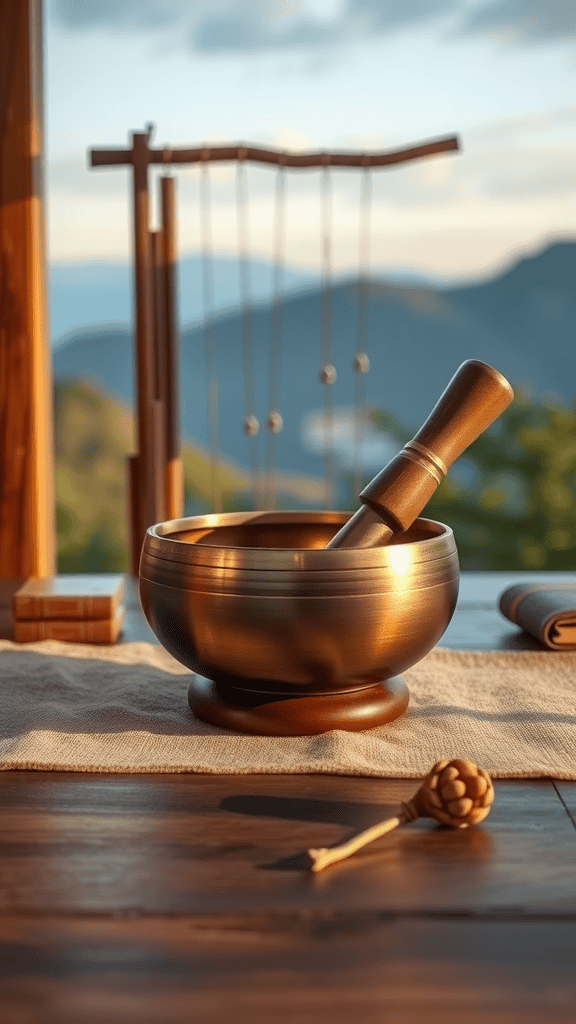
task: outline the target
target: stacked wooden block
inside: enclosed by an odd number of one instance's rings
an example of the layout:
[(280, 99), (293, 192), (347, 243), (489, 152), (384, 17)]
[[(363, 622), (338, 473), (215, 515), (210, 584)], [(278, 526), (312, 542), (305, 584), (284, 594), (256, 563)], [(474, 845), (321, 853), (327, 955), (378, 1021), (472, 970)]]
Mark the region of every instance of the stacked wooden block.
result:
[(120, 636), (125, 610), (122, 600), (125, 588), (124, 578), (119, 575), (86, 576), (82, 575), (62, 575), (44, 578), (30, 578), (13, 596), (14, 640), (21, 643), (27, 643), (49, 639), (78, 643), (103, 644), (115, 643)]

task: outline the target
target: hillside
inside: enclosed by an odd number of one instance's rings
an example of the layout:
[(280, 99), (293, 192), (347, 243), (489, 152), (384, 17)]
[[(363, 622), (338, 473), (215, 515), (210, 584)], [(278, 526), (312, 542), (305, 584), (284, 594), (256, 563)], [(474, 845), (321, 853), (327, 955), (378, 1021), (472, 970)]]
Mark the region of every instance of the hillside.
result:
[(489, 329), (503, 333), (519, 351), (535, 357), (540, 353), (563, 396), (570, 401), (576, 392), (575, 360), (576, 320), (576, 243), (562, 242), (551, 245), (536, 257), (521, 260), (511, 269), (495, 279), (480, 286), (445, 291), (444, 296), (466, 317), (474, 317)]
[[(56, 383), (54, 393), (55, 435), (55, 481), (59, 571), (126, 571), (128, 550), (125, 458), (133, 449), (133, 417), (128, 407), (112, 399), (88, 380), (61, 380)], [(209, 454), (198, 445), (184, 444), (182, 451), (185, 487), (185, 514), (200, 514), (211, 511), (211, 471)], [(225, 460), (220, 460), (217, 472), (219, 485), (223, 492), (225, 508), (250, 507), (251, 479), (244, 470)], [(281, 475), (277, 480), (279, 499), (284, 506), (321, 503), (323, 494), (322, 482), (313, 479)]]

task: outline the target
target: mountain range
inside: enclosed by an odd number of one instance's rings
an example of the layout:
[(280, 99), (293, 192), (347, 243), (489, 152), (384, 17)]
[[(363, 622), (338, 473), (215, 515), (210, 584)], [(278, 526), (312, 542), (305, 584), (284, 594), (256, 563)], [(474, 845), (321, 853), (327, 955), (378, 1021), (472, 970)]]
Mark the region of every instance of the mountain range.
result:
[[(450, 288), (421, 284), (401, 284), (373, 278), (361, 289), (356, 278), (335, 283), (329, 293), (331, 361), (338, 373), (332, 389), (335, 409), (347, 411), (354, 405), (355, 379), (352, 363), (357, 347), (358, 299), (366, 293), (367, 339), (365, 347), (370, 359), (370, 371), (365, 377), (367, 404), (389, 411), (410, 435), (419, 428), (459, 365), (468, 357), (484, 360), (499, 369), (511, 382), (536, 398), (554, 397), (572, 404), (576, 391), (576, 242), (555, 242), (486, 282)], [(276, 439), (276, 458), (279, 469), (319, 477), (323, 470), (322, 456), (302, 431), (308, 413), (322, 409), (325, 387), (317, 378), (321, 362), (323, 293), (315, 283), (296, 281), (283, 299), (280, 408), (285, 427)], [(109, 393), (132, 405), (134, 393), (132, 336), (129, 329), (102, 326), (73, 333), (53, 350), (54, 379), (92, 377)], [(218, 378), (220, 451), (243, 466), (250, 465), (250, 445), (256, 443), (262, 452), (262, 432), (255, 442), (243, 436), (244, 393), (241, 315), (237, 308), (220, 312), (214, 322), (215, 354)], [(201, 323), (180, 330), (180, 395), (182, 432), (200, 445), (209, 447), (205, 362), (205, 333)], [(254, 412), (265, 423), (270, 355), (271, 303), (262, 301), (252, 306)], [(106, 291), (99, 298), (100, 321), (109, 320)]]
[[(52, 263), (49, 268), (50, 330), (53, 346), (56, 347), (78, 330), (92, 324), (129, 325), (132, 318), (132, 267), (126, 262), (93, 261), (73, 263)], [(178, 311), (180, 324), (187, 325), (198, 322), (203, 317), (202, 271), (202, 257), (192, 255), (180, 259), (178, 265)], [(213, 282), (214, 311), (218, 313), (239, 307), (240, 301), (240, 277), (238, 259), (227, 256), (214, 256), (210, 262), (210, 271)], [(270, 301), (273, 287), (274, 265), (268, 260), (252, 258), (247, 261), (251, 299), (255, 302)], [(282, 269), (281, 290), (283, 294), (299, 289), (318, 287), (320, 280), (319, 274), (287, 266)], [(390, 270), (386, 272), (386, 279), (402, 284), (433, 284), (432, 279), (421, 274)]]

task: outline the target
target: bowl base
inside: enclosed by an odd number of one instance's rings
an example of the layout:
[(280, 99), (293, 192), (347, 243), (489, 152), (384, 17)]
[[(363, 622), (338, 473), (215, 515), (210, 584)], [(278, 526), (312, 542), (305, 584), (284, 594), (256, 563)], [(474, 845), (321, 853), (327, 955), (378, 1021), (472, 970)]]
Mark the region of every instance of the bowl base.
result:
[(194, 675), (188, 691), (189, 705), (194, 714), (205, 722), (228, 729), (260, 735), (282, 735), (286, 736), (313, 735), (336, 729), (351, 731), (365, 730), (393, 721), (405, 712), (409, 702), (409, 691), (402, 677), (397, 676), (361, 689), (323, 695), (274, 694), (218, 685), (202, 676)]

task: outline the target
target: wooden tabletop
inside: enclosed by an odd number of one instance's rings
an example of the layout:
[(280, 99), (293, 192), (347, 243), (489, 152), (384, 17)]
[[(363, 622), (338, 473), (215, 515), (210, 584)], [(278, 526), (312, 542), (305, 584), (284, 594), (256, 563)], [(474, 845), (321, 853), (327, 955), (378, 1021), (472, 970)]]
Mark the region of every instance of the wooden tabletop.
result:
[[(306, 848), (330, 845), (391, 813), (418, 788), (414, 781), (325, 776), (120, 775), (15, 771), (0, 773), (0, 1024), (230, 1024), (332, 1024), (350, 1020), (357, 1024), (573, 1024), (576, 1019), (576, 783), (541, 780), (496, 781), (494, 810), (479, 827), (456, 833), (423, 819), (390, 833), (347, 861), (315, 876), (307, 872)], [(525, 580), (571, 579), (570, 574), (529, 574), (463, 573), (459, 604), (440, 646), (464, 649), (543, 649), (500, 616), (496, 598), (506, 586)], [(129, 586), (125, 640), (154, 639), (141, 615), (135, 587)], [(0, 635), (10, 636), (10, 599), (16, 583), (0, 580)]]

